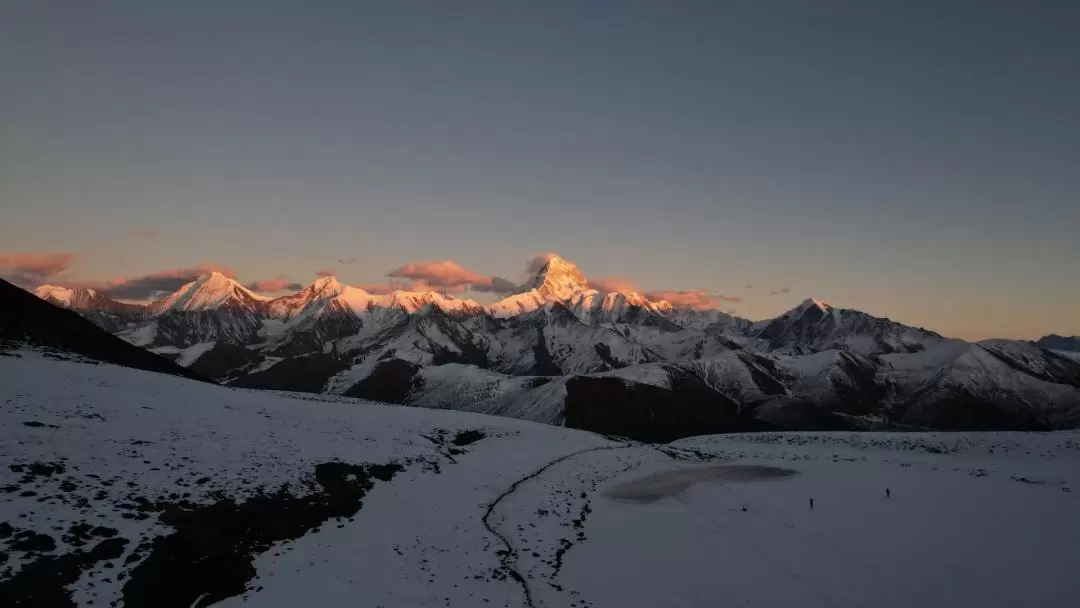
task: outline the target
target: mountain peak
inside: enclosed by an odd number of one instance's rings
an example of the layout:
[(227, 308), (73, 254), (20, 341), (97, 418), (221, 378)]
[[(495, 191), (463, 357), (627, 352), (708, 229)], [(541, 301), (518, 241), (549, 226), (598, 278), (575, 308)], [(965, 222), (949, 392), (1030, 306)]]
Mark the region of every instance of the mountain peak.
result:
[(322, 276), (316, 279), (308, 288), (317, 293), (321, 292), (340, 291), (343, 286), (335, 276), (329, 275), (331, 276)]
[(801, 312), (811, 308), (817, 308), (824, 312), (830, 310), (832, 307), (824, 301), (814, 298), (807, 298), (794, 309)]
[(46, 300), (52, 300), (65, 306), (70, 306), (75, 290), (56, 285), (48, 284), (38, 286), (33, 291), (34, 295)]
[(161, 311), (170, 310), (189, 312), (216, 309), (230, 302), (239, 302), (246, 307), (269, 299), (252, 292), (220, 272), (215, 271), (199, 277), (159, 302), (155, 307)]
[(544, 300), (564, 300), (576, 293), (588, 289), (587, 281), (576, 265), (553, 253), (527, 286), (530, 289), (536, 290)]
[(83, 287), (67, 287), (50, 284), (45, 284), (33, 289), (33, 294), (42, 299), (63, 307), (78, 310), (91, 310), (97, 308), (109, 308), (117, 303), (113, 300), (91, 288)]

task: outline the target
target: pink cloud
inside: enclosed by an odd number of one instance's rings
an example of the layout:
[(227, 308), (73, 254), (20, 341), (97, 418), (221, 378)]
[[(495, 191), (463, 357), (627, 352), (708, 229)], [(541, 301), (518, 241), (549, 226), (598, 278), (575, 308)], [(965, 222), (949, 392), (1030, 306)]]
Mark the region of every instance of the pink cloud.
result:
[(369, 293), (377, 295), (384, 295), (390, 293), (398, 288), (391, 284), (387, 283), (371, 283), (358, 285), (357, 287)]
[(17, 284), (24, 285), (30, 285), (39, 284), (67, 270), (75, 258), (75, 254), (68, 252), (16, 252), (0, 256), (0, 274)]
[(603, 277), (595, 279), (588, 279), (589, 286), (602, 292), (610, 293), (613, 292), (635, 292), (639, 290), (634, 283), (628, 279), (617, 277)]
[(789, 287), (784, 287), (779, 289), (770, 291), (769, 294), (771, 296), (787, 294), (791, 291)]
[(291, 282), (285, 279), (269, 279), (267, 280), (258, 280), (245, 285), (248, 289), (256, 292), (269, 293), (284, 291), (298, 291), (304, 288), (300, 283)]
[(326, 269), (322, 269), (315, 272), (316, 276), (321, 277), (332, 277), (336, 276), (335, 271)]
[(665, 290), (651, 291), (644, 294), (648, 299), (654, 301), (665, 300), (670, 303), (673, 307), (697, 310), (706, 310), (719, 308), (721, 301), (734, 302), (739, 302), (743, 300), (737, 296), (729, 296), (711, 293), (703, 289), (693, 290)]
[(422, 282), (433, 287), (454, 288), (485, 281), (487, 277), (466, 269), (452, 260), (410, 263), (387, 273), (387, 277), (409, 279)]
[(452, 260), (434, 261), (410, 263), (387, 273), (386, 276), (395, 279), (408, 279), (400, 288), (416, 291), (436, 291), (441, 293), (458, 294), (469, 290), (494, 293), (510, 293), (517, 289), (517, 284), (501, 277), (482, 275), (467, 269)]

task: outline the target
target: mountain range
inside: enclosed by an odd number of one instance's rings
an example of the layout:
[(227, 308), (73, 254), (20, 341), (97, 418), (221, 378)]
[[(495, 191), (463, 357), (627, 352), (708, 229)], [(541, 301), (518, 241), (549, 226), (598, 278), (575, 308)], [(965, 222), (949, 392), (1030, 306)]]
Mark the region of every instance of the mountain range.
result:
[(171, 359), (195, 373), (237, 387), (337, 394), (395, 403), (496, 414), (651, 440), (715, 432), (764, 428), (807, 429), (1048, 429), (1080, 426), (1080, 340), (1051, 336), (1037, 342), (998, 339), (971, 343), (810, 298), (776, 318), (755, 322), (714, 310), (686, 309), (633, 292), (595, 290), (574, 264), (555, 255), (518, 292), (488, 306), (431, 291), (373, 294), (325, 276), (296, 293), (271, 300), (218, 273), (207, 274), (148, 306), (122, 303), (92, 290), (43, 285), (33, 291), (39, 298), (73, 311), (131, 343)]

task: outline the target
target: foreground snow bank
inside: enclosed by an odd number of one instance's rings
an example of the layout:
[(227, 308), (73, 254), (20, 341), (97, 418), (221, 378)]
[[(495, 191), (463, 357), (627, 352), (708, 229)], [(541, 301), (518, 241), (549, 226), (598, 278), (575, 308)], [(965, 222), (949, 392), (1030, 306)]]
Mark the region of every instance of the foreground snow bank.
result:
[[(197, 605), (294, 606), (560, 606), (625, 608), (663, 606), (1071, 606), (1080, 589), (1074, 570), (1080, 562), (1080, 433), (902, 434), (806, 433), (697, 437), (661, 447), (618, 442), (587, 433), (504, 418), (430, 410), (230, 389), (111, 366), (52, 361), (26, 351), (0, 363), (0, 605), (31, 605), (25, 573), (65, 563), (71, 579), (52, 586), (73, 605), (180, 605), (179, 597), (155, 595), (145, 575), (177, 541), (195, 537), (237, 512), (249, 523), (229, 529), (238, 562), (250, 569), (250, 577), (224, 592), (202, 577), (183, 581)], [(620, 497), (617, 488), (642, 488), (642, 479), (664, 491)], [(183, 560), (156, 572), (187, 573)], [(732, 474), (778, 469), (783, 475)]]

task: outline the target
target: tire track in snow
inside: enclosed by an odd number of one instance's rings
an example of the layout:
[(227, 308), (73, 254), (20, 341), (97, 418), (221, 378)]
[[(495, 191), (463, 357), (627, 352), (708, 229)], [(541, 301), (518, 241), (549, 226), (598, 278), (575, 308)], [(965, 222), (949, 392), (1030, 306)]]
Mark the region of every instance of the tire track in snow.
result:
[(536, 608), (528, 581), (517, 568), (517, 551), (507, 537), (501, 533), (491, 524), (490, 519), (499, 503), (511, 495), (523, 484), (538, 477), (557, 464), (586, 453), (609, 450), (625, 449), (639, 446), (633, 443), (627, 443), (622, 445), (588, 448), (569, 453), (554, 459), (535, 471), (517, 480), (489, 504), (482, 519), (483, 526), (502, 544), (503, 548), (500, 552), (500, 560), (508, 575), (521, 586), (526, 604), (529, 608)]

